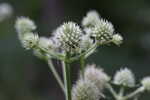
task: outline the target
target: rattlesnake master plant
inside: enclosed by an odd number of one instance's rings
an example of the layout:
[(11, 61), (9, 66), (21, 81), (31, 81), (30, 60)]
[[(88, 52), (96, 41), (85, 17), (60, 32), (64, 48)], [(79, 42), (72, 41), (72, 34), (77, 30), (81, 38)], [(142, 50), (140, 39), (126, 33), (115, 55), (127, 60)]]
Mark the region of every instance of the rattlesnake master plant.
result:
[[(93, 100), (108, 99), (107, 95), (105, 95), (104, 90), (109, 90), (115, 100), (126, 100), (131, 99), (138, 100), (137, 95), (145, 91), (150, 91), (150, 77), (143, 78), (141, 81), (141, 86), (137, 87), (135, 78), (133, 73), (130, 69), (126, 68), (121, 69), (114, 74), (114, 77), (111, 77), (104, 72), (102, 68), (97, 68), (96, 65), (85, 65), (86, 58), (95, 52), (98, 47), (109, 44), (113, 43), (117, 45), (121, 44), (123, 40), (123, 37), (115, 31), (113, 24), (105, 19), (101, 18), (99, 14), (95, 11), (89, 11), (82, 21), (82, 25), (80, 26), (76, 23), (71, 21), (65, 22), (61, 25), (53, 32), (51, 37), (41, 37), (37, 35), (36, 28), (37, 28), (34, 22), (30, 19), (26, 17), (21, 17), (17, 18), (15, 26), (20, 41), (24, 48), (28, 50), (32, 49), (35, 56), (39, 58), (44, 59), (48, 64), (50, 69), (54, 75), (61, 88), (64, 93), (67, 100)], [(73, 62), (79, 60), (80, 64), (80, 73), (79, 78), (76, 83), (72, 87), (71, 76), (71, 71), (72, 67), (69, 65)], [(62, 62), (63, 76), (63, 82), (53, 64), (51, 59), (56, 59)], [(133, 88), (137, 88), (135, 91), (128, 93), (125, 92), (126, 88)], [(120, 93), (116, 92), (113, 88), (114, 84), (120, 87)]]

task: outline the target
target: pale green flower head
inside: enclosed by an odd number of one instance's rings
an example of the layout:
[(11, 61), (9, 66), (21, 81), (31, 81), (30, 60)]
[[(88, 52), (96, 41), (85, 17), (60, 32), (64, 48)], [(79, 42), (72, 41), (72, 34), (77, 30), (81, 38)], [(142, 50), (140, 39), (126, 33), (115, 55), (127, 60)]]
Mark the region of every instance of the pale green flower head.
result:
[(130, 69), (126, 68), (122, 69), (119, 70), (119, 72), (118, 70), (114, 76), (114, 78), (113, 83), (117, 85), (121, 85), (129, 87), (134, 87), (135, 85), (135, 78), (133, 73)]
[(87, 65), (86, 70), (85, 68), (84, 76), (85, 80), (87, 80), (94, 83), (100, 90), (104, 89), (106, 84), (110, 79), (110, 78), (102, 69), (98, 68), (96, 68), (96, 65), (92, 64), (94, 65)]
[(66, 23), (65, 23), (58, 28), (54, 33), (54, 35), (60, 42), (62, 50), (72, 53), (74, 53), (79, 52), (80, 46), (80, 42), (82, 38), (83, 33), (82, 32), (82, 31), (78, 25), (76, 23), (72, 22), (68, 22)]
[(38, 35), (36, 34), (34, 34), (32, 32), (24, 34), (24, 36), (21, 40), (21, 42), (24, 48), (28, 50), (29, 49), (36, 47), (38, 43), (39, 39)]
[(145, 77), (141, 82), (141, 83), (145, 90), (150, 91), (150, 77)]
[(113, 43), (117, 45), (120, 45), (122, 43), (123, 39), (123, 37), (119, 34), (114, 34), (112, 40)]
[(102, 97), (100, 95), (101, 93), (97, 87), (92, 83), (90, 81), (81, 79), (82, 80), (77, 81), (77, 83), (73, 86), (72, 93), (72, 100), (98, 100)]
[(87, 27), (94, 27), (96, 23), (98, 23), (100, 21), (100, 17), (97, 11), (93, 10), (91, 10), (91, 12), (90, 10), (84, 18), (83, 18), (82, 22), (82, 26)]
[(20, 17), (18, 18), (17, 19), (15, 25), (15, 27), (18, 33), (23, 34), (27, 32), (30, 32), (36, 29), (36, 26), (34, 22), (30, 19), (26, 17)]

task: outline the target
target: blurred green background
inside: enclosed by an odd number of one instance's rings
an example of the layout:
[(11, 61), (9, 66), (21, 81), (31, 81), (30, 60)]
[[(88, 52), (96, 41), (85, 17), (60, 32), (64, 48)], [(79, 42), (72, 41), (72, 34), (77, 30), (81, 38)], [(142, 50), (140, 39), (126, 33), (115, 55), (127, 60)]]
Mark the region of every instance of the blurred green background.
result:
[[(27, 51), (22, 48), (17, 37), (14, 27), (14, 23), (17, 16), (27, 16), (34, 20), (38, 27), (38, 31), (41, 36), (50, 36), (51, 32), (58, 26), (65, 21), (74, 21), (80, 24), (82, 19), (86, 14), (87, 11), (95, 9), (99, 12), (102, 17), (107, 19), (113, 23), (117, 32), (121, 33), (124, 38), (124, 43), (119, 47), (113, 45), (109, 46), (100, 47), (97, 53), (88, 58), (88, 63), (95, 63), (100, 66), (104, 68), (107, 73), (112, 76), (116, 70), (122, 67), (128, 67), (133, 70), (136, 76), (137, 80), (139, 80), (146, 76), (150, 75), (150, 0), (0, 0), (0, 3), (6, 2), (11, 4), (14, 9), (14, 13), (12, 17), (0, 23), (0, 100), (64, 100), (63, 94), (51, 73), (48, 68), (46, 63), (33, 56), (31, 51)], [(74, 64), (73, 69), (73, 73), (72, 77), (74, 78), (73, 84), (74, 83), (77, 75), (78, 64)], [(147, 94), (142, 95), (141, 100), (150, 100), (150, 94), (146, 93)], [(54, 60), (54, 62), (61, 74), (61, 69), (60, 62)]]

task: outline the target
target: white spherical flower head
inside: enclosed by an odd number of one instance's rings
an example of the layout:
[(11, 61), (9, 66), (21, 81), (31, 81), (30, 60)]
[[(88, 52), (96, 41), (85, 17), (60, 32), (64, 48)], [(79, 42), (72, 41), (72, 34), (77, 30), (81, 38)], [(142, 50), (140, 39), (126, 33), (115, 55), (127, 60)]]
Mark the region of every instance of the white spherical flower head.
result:
[(146, 90), (150, 91), (150, 77), (145, 77), (141, 82), (145, 90)]
[(30, 32), (31, 33), (26, 33), (22, 39), (21, 42), (24, 48), (28, 49), (27, 50), (35, 47), (36, 46), (37, 46), (39, 39), (38, 35), (36, 34), (34, 34)]
[(127, 69), (129, 68), (126, 68), (122, 69), (116, 72), (115, 76), (114, 77), (113, 83), (117, 85), (121, 85), (129, 87), (134, 87), (135, 85), (135, 79), (134, 75), (131, 70)]
[(15, 25), (15, 27), (18, 33), (23, 34), (27, 32), (30, 32), (36, 29), (36, 26), (34, 22), (30, 19), (26, 17), (20, 17), (18, 18), (17, 19)]
[(100, 97), (100, 92), (98, 88), (92, 83), (90, 81), (84, 80), (80, 79), (82, 80), (80, 80), (76, 83), (77, 84), (73, 86), (72, 93), (72, 100), (99, 100), (101, 96)]
[(95, 25), (95, 26), (92, 30), (92, 32), (91, 36), (92, 36), (101, 43), (107, 42), (111, 41), (113, 36), (114, 30), (114, 28), (111, 22), (109, 22), (106, 20), (101, 19), (99, 23)]
[(100, 17), (97, 11), (91, 10), (93, 11), (89, 11), (85, 17), (84, 17), (82, 21), (82, 25), (85, 27), (94, 27), (94, 25), (100, 21)]
[(110, 78), (105, 72), (104, 73), (102, 69), (98, 68), (97, 69), (95, 65), (88, 65), (85, 70), (84, 74), (84, 78), (89, 81), (92, 82), (101, 90), (105, 88), (105, 84), (110, 80)]
[(114, 34), (113, 37), (112, 42), (116, 44), (116, 45), (120, 45), (122, 43), (123, 39), (123, 37), (119, 34)]
[(62, 25), (54, 32), (56, 34), (54, 34), (55, 36), (60, 42), (62, 49), (62, 50), (72, 53), (78, 52), (80, 43), (82, 36), (82, 32), (80, 28), (76, 23), (72, 22), (67, 22), (69, 23), (65, 23)]
[(11, 17), (13, 13), (13, 9), (11, 5), (7, 3), (1, 3), (0, 6), (0, 21), (2, 21), (6, 19), (7, 18)]

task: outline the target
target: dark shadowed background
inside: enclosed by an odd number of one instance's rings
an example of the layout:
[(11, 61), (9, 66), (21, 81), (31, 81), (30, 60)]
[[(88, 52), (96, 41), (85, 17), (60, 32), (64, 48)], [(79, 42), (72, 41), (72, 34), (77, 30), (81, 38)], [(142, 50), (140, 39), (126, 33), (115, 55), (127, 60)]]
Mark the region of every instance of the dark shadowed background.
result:
[[(11, 18), (0, 23), (0, 100), (64, 100), (63, 94), (50, 71), (49, 70), (47, 64), (43, 61), (33, 56), (31, 51), (27, 51), (22, 48), (17, 37), (14, 27), (14, 23), (17, 16), (27, 16), (34, 20), (38, 27), (38, 31), (41, 36), (50, 36), (51, 32), (58, 26), (65, 21), (74, 21), (80, 24), (82, 19), (86, 14), (87, 11), (95, 9), (99, 12), (102, 17), (107, 19), (113, 23), (117, 32), (121, 33), (124, 38), (124, 43), (119, 47), (113, 45), (109, 46), (100, 47), (97, 53), (88, 58), (88, 63), (95, 63), (100, 66), (103, 67), (108, 74), (111, 75), (118, 69), (122, 67), (128, 67), (133, 70), (136, 76), (137, 80), (140, 80), (142, 77), (150, 75), (150, 0), (0, 0), (0, 3), (5, 2), (10, 3), (14, 8), (14, 13)], [(74, 64), (72, 77), (74, 78), (73, 82), (74, 84), (77, 74), (78, 64)], [(150, 94), (146, 93), (147, 94), (142, 95), (141, 100), (150, 100)], [(61, 69), (60, 62), (54, 60), (54, 62), (61, 74)]]

